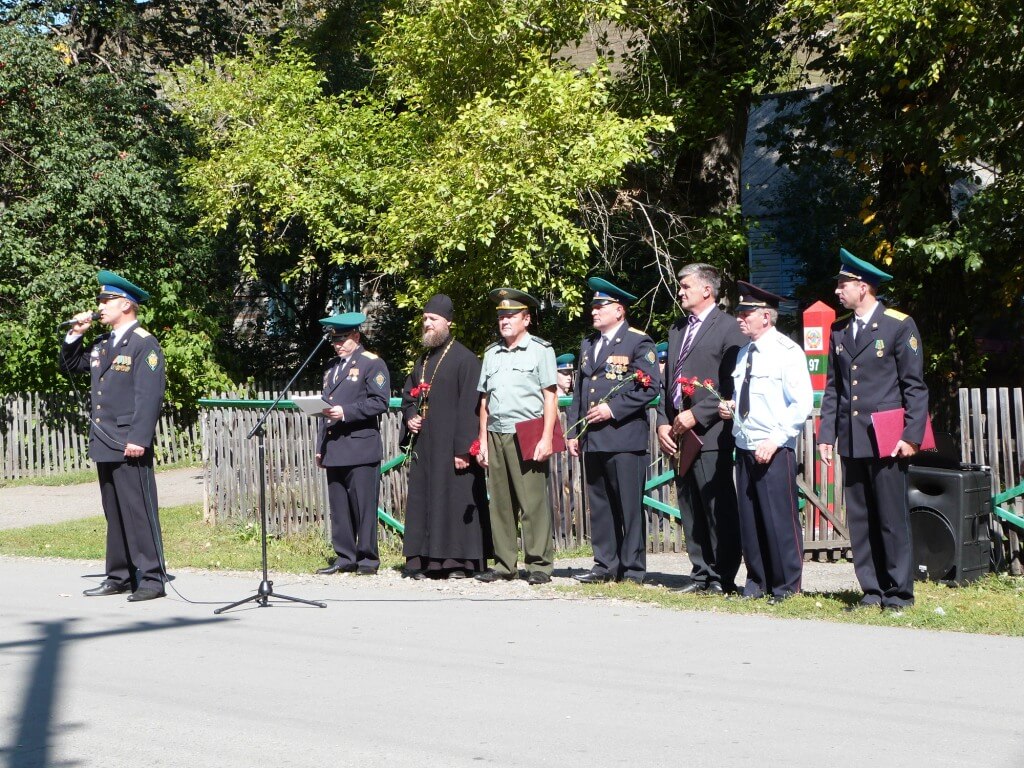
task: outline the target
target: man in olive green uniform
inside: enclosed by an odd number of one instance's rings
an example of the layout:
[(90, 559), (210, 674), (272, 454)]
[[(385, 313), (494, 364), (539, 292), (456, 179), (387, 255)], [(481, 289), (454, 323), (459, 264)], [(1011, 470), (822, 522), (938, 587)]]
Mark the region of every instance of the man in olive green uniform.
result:
[[(556, 370), (555, 355), (549, 343), (529, 334), (530, 308), (539, 307), (536, 299), (522, 292), (500, 287), (489, 294), (497, 304), (499, 331), (503, 340), (488, 347), (484, 355), (478, 389), (482, 394), (480, 410), (479, 463), (489, 469), (490, 516), (494, 566), (474, 578), (487, 583), (517, 578), (517, 512), (521, 518), (523, 546), (529, 584), (549, 583), (553, 564), (552, 520), (547, 491), (548, 459), (552, 453), (552, 436), (557, 417)], [(538, 418), (544, 419), (540, 438), (530, 455), (522, 455), (516, 437), (516, 424)]]

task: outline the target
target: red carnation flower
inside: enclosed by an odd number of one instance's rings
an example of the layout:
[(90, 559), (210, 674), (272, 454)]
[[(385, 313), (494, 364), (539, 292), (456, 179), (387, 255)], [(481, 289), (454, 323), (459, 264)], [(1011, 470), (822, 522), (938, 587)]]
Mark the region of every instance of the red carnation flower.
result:
[(481, 445), (479, 439), (474, 440), (469, 449), (469, 454), (472, 456), (479, 456), (480, 452)]

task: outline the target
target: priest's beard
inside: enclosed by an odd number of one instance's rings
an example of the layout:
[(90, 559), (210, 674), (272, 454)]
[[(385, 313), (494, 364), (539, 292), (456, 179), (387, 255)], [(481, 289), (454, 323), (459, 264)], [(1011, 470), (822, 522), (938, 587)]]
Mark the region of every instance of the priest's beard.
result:
[(422, 342), (424, 347), (428, 349), (434, 349), (443, 345), (450, 337), (450, 331), (446, 329), (444, 330), (433, 330), (425, 331), (422, 336)]

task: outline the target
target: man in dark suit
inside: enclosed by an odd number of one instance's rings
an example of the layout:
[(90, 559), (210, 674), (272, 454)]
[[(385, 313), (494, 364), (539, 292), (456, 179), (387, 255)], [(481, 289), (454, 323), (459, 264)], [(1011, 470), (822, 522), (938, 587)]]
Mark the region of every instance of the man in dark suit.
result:
[(83, 591), (86, 596), (107, 596), (132, 590), (128, 602), (138, 602), (163, 597), (165, 576), (153, 466), (153, 440), (165, 389), (165, 369), (163, 353), (157, 340), (137, 323), (138, 306), (150, 299), (149, 293), (111, 271), (99, 271), (99, 321), (111, 327), (111, 332), (100, 335), (89, 346), (83, 346), (83, 335), (93, 322), (93, 312), (79, 313), (62, 346), (60, 364), (65, 373), (91, 373), (91, 403), (89, 457), (97, 463), (102, 503), (107, 523), (106, 552), (106, 577), (100, 586)]
[[(856, 574), (864, 594), (858, 607), (871, 606), (897, 612), (914, 603), (912, 550), (907, 499), (907, 459), (918, 451), (925, 429), (928, 412), (928, 392), (923, 380), (923, 354), (916, 325), (909, 316), (884, 306), (876, 297), (878, 286), (892, 276), (840, 248), (841, 268), (835, 295), (854, 316), (840, 319), (832, 327), (827, 378), (821, 408), (821, 422), (817, 438), (819, 451), (826, 466), (832, 462), (834, 446), (842, 460), (847, 517)], [(871, 416), (874, 412), (904, 408), (904, 430), (891, 455), (878, 457)]]
[(321, 574), (353, 572), (359, 575), (375, 575), (379, 566), (377, 535), (377, 509), (379, 493), (379, 471), (383, 453), (378, 417), (388, 409), (390, 396), (389, 372), (383, 360), (363, 348), (359, 328), (366, 318), (363, 313), (336, 314), (320, 321), (331, 333), (336, 357), (324, 372), (323, 398), (330, 406), (324, 409), (317, 440), (316, 463), (327, 472), (332, 544), (337, 557), (331, 565), (316, 571)]
[(579, 370), (567, 416), (569, 428), (567, 447), (572, 456), (579, 456), (582, 449), (587, 493), (590, 507), (591, 537), (595, 561), (591, 571), (575, 578), (584, 583), (598, 583), (623, 579), (642, 585), (646, 572), (646, 522), (642, 506), (643, 488), (648, 462), (649, 429), (646, 406), (655, 398), (660, 385), (656, 352), (650, 336), (628, 325), (626, 309), (637, 297), (600, 278), (593, 278), (587, 283), (594, 292), (591, 311), (595, 333), (582, 341)]
[(734, 319), (716, 307), (721, 282), (718, 270), (711, 265), (697, 263), (684, 266), (679, 273), (678, 301), (687, 314), (670, 328), (666, 369), (658, 411), (658, 437), (662, 450), (671, 455), (676, 453), (686, 432), (692, 431), (704, 443), (691, 467), (676, 482), (687, 550), (692, 566), (691, 581), (677, 591), (717, 594), (736, 591), (735, 578), (739, 567), (741, 550), (736, 495), (733, 479), (733, 458), (734, 442), (731, 429), (724, 429), (717, 407), (718, 401), (706, 388), (698, 387), (689, 396), (678, 381), (680, 377), (710, 379), (726, 400), (732, 397), (732, 376), (739, 348), (748, 343)]

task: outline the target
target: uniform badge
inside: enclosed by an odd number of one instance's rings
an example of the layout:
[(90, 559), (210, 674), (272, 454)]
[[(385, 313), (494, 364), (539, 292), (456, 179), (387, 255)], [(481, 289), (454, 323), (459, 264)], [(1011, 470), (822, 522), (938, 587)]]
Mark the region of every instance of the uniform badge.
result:
[(146, 362), (152, 371), (156, 370), (159, 364), (159, 358), (155, 350), (151, 350), (149, 354), (146, 358)]
[(883, 357), (884, 353), (884, 340), (880, 339), (875, 340), (876, 357)]
[(374, 378), (374, 382), (378, 388), (382, 390), (385, 384), (386, 378), (382, 372), (378, 372), (378, 373)]
[(118, 372), (130, 372), (131, 368), (132, 359), (130, 355), (117, 355), (112, 362), (112, 369)]
[(838, 344), (840, 345), (837, 345), (837, 352), (843, 352), (844, 348), (842, 344)]
[(351, 368), (348, 373), (347, 377), (349, 381), (354, 381), (358, 380), (360, 372), (358, 368)]
[(656, 361), (656, 355), (655, 351), (651, 348), (645, 356), (645, 358), (650, 364), (654, 364)]
[(919, 344), (918, 339), (917, 341), (916, 335), (911, 335), (908, 341), (908, 344), (913, 352), (916, 354), (918, 350)]

